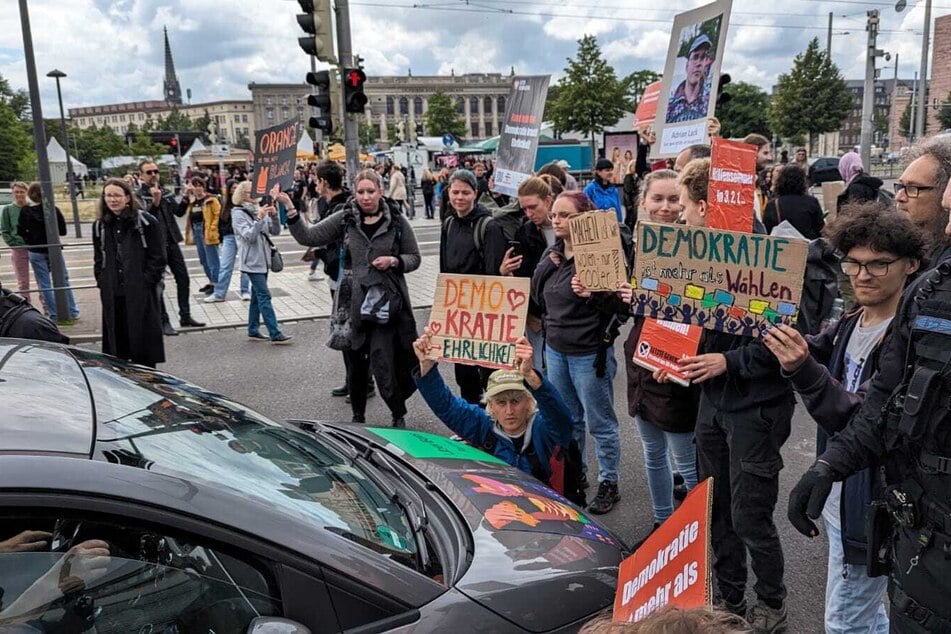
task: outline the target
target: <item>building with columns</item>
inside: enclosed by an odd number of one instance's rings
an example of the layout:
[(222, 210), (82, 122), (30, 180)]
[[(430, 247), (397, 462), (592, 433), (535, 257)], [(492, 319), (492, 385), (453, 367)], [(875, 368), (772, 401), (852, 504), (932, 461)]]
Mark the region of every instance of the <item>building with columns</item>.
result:
[[(477, 73), (443, 76), (415, 76), (410, 73), (405, 76), (369, 76), (363, 87), (368, 98), (366, 113), (368, 121), (375, 129), (377, 138), (385, 142), (394, 142), (388, 135), (388, 125), (403, 121), (408, 135), (423, 118), (428, 108), (428, 100), (437, 91), (447, 94), (454, 100), (466, 126), (466, 141), (487, 139), (499, 133), (515, 69), (507, 76), (497, 73)], [(306, 84), (264, 84), (250, 83), (249, 87), (255, 119), (263, 127), (268, 127), (298, 116), (305, 121), (310, 115), (310, 110), (305, 101), (312, 88)], [(443, 131), (426, 130), (427, 135), (441, 135)]]

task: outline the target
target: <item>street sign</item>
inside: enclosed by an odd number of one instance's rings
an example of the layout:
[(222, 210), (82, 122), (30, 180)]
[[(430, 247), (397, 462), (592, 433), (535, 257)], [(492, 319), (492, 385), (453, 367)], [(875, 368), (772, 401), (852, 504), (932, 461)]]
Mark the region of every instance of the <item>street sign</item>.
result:
[(452, 146), (455, 140), (452, 134), (448, 134), (443, 135), (442, 140), (443, 145), (448, 148)]
[(226, 157), (230, 155), (230, 148), (228, 144), (223, 143), (219, 144), (213, 144), (211, 147), (211, 152), (213, 156), (218, 157)]

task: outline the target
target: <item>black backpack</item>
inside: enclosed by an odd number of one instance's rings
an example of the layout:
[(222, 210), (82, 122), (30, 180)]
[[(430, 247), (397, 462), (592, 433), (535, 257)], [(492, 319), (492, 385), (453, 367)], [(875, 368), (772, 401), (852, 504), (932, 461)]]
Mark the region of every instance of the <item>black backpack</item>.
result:
[(826, 240), (819, 238), (809, 243), (803, 287), (799, 307), (798, 323), (800, 331), (804, 334), (816, 334), (820, 331), (822, 323), (831, 313), (835, 299), (840, 298), (839, 285), (839, 260), (831, 246)]
[(16, 293), (0, 289), (0, 337), (7, 337), (16, 321), (24, 314), (30, 311), (38, 310), (30, 304), (24, 297)]
[[(582, 457), (579, 444), (576, 440), (572, 439), (567, 447), (560, 445), (556, 445), (549, 460), (548, 469), (551, 475), (547, 475), (543, 464), (537, 453), (533, 442), (529, 441), (529, 445), (524, 454), (529, 462), (532, 476), (551, 488), (579, 507), (583, 508), (587, 505), (587, 501), (584, 486), (586, 480), (583, 469)], [(499, 438), (494, 432), (490, 432), (481, 448), (488, 453), (493, 455)]]

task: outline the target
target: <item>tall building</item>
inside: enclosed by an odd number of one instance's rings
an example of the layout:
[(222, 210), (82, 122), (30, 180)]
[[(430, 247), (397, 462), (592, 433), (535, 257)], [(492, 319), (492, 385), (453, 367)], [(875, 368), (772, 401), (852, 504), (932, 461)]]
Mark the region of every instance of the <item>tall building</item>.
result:
[[(369, 76), (363, 87), (368, 98), (366, 112), (367, 120), (374, 129), (376, 138), (388, 143), (396, 140), (389, 138), (388, 125), (402, 121), (408, 130), (415, 129), (416, 122), (422, 122), (430, 99), (437, 91), (447, 94), (453, 99), (466, 126), (466, 140), (476, 140), (489, 138), (499, 133), (514, 74), (514, 68), (508, 77), (498, 73), (474, 73), (461, 75), (435, 76)], [(306, 84), (258, 84), (253, 82), (249, 84), (255, 117), (261, 127), (269, 127), (298, 116), (306, 122), (311, 110), (305, 101), (311, 87)], [(428, 135), (440, 135), (445, 131), (427, 130)]]
[(164, 39), (164, 52), (165, 74), (163, 85), (163, 94), (167, 103), (182, 105), (182, 93), (179, 81), (175, 71), (171, 50), (168, 38), (167, 28), (163, 27)]
[(928, 122), (926, 126), (926, 132), (933, 133), (941, 131), (944, 127), (940, 123), (937, 116), (941, 105), (949, 101), (951, 94), (951, 14), (935, 18), (934, 23), (932, 56), (930, 71), (931, 79), (927, 98), (929, 106), (927, 114)]

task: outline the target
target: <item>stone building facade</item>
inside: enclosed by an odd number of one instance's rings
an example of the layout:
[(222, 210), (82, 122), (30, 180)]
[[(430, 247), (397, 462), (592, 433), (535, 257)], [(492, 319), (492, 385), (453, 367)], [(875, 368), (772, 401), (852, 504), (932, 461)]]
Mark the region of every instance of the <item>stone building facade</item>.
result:
[(951, 15), (945, 15), (934, 19), (932, 56), (930, 70), (931, 77), (928, 96), (928, 107), (926, 130), (928, 134), (940, 132), (943, 128), (937, 117), (940, 106), (948, 101), (951, 94)]

